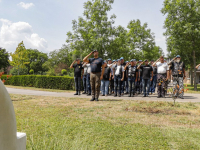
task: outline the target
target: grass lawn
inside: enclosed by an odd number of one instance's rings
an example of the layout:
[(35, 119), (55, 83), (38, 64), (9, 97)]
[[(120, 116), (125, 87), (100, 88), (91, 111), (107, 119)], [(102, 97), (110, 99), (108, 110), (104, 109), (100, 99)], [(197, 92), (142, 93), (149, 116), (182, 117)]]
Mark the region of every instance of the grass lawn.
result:
[(112, 149), (116, 150), (129, 149), (151, 149), (155, 150), (160, 149), (180, 149), (184, 150), (195, 149), (200, 149), (200, 103), (176, 103), (176, 107), (170, 102), (155, 102), (116, 100), (104, 100), (97, 102), (91, 102), (87, 99), (45, 97), (39, 96), (11, 95), (16, 113), (18, 132), (25, 132), (27, 135), (27, 150), (75, 150), (86, 149), (90, 150), (101, 149)]
[(70, 90), (65, 90), (51, 89), (46, 89), (40, 88), (30, 87), (18, 86), (8, 85), (4, 85), (9, 88), (23, 89), (31, 90), (42, 91), (55, 92), (64, 92), (68, 93), (70, 92), (74, 92), (76, 91)]
[[(187, 84), (183, 87), (185, 87), (185, 89), (188, 89), (187, 93), (199, 93), (200, 95), (200, 85), (198, 83), (197, 86), (197, 91), (194, 91), (194, 86), (189, 85), (191, 84)], [(186, 86), (187, 85), (187, 88)]]

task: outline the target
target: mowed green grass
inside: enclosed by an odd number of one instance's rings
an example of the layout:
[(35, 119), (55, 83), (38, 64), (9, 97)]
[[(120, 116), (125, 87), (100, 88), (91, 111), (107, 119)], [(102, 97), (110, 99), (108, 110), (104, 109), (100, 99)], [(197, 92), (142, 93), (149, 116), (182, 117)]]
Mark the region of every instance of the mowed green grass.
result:
[(85, 150), (114, 149), (112, 150), (133, 149), (180, 149), (184, 150), (195, 149), (200, 149), (200, 103), (176, 103), (176, 106), (173, 106), (173, 102), (156, 102), (116, 100), (104, 100), (97, 102), (91, 102), (87, 99), (45, 97), (37, 96), (11, 95), (16, 113), (17, 125), (18, 132), (25, 132), (27, 135), (27, 149), (30, 150)]
[[(188, 91), (186, 92), (191, 93), (200, 93), (200, 85), (198, 83), (197, 86), (197, 91), (194, 91), (194, 86), (189, 85), (191, 84), (185, 84), (184, 88), (185, 87), (185, 89), (188, 89)], [(187, 85), (187, 88), (186, 86)]]

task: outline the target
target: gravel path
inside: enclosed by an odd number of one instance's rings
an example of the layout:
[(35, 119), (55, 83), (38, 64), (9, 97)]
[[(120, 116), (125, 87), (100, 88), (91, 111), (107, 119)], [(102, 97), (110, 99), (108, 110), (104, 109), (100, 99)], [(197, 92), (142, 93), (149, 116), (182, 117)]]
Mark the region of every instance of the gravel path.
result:
[[(62, 97), (75, 98), (73, 97), (82, 98), (86, 98), (91, 99), (91, 96), (88, 96), (83, 94), (79, 96), (74, 96), (74, 93), (56, 92), (39, 91), (33, 90), (19, 89), (11, 88), (7, 88), (8, 92), (11, 94), (31, 95), (40, 96), (49, 96), (58, 97)], [(110, 96), (104, 97), (100, 96), (99, 100), (138, 100), (155, 101), (169, 101), (173, 102), (172, 98), (168, 96), (165, 98), (157, 98), (157, 95), (151, 95), (148, 97), (142, 97), (142, 95), (139, 95), (135, 97), (128, 97), (128, 95), (123, 95), (125, 96), (119, 97)], [(184, 99), (178, 99), (175, 101), (180, 102), (200, 102), (200, 94), (196, 94), (186, 93), (185, 92)]]

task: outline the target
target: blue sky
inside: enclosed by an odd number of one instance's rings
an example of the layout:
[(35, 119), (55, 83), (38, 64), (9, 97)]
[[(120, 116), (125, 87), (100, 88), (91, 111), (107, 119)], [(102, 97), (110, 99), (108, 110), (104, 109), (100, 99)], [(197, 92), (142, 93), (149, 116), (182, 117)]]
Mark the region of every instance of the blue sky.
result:
[[(78, 16), (83, 16), (83, 3), (88, 0), (21, 0), (0, 0), (0, 47), (6, 48), (10, 52), (14, 52), (16, 48), (18, 43), (23, 40), (26, 48), (35, 48), (39, 50), (47, 53), (53, 50), (61, 48), (63, 44), (65, 44), (66, 37), (66, 33), (72, 30), (72, 20), (74, 19), (78, 20)], [(115, 0), (111, 10), (108, 15), (115, 14), (117, 16), (115, 25), (121, 25), (126, 27), (130, 20), (136, 19), (140, 19), (142, 23), (148, 22), (148, 27), (151, 31), (155, 33), (155, 37), (156, 45), (160, 46), (166, 54), (166, 49), (165, 38), (162, 33), (166, 31), (163, 28), (165, 18), (160, 11), (163, 5), (163, 0)]]

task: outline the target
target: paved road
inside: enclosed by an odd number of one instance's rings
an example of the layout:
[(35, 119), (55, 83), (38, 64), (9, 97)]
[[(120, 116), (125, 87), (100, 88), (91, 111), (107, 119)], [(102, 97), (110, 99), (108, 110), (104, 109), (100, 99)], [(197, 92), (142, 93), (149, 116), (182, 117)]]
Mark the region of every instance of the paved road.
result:
[[(82, 98), (86, 98), (90, 99), (91, 97), (92, 96), (82, 95), (78, 96), (74, 96), (74, 93), (69, 93), (53, 92), (41, 91), (31, 90), (19, 89), (11, 88), (7, 88), (8, 92), (11, 94), (31, 95), (40, 96), (49, 96), (58, 97), (62, 97), (75, 98), (73, 97)], [(105, 97), (100, 96), (99, 100), (106, 100), (104, 99), (111, 100), (139, 100), (156, 101), (169, 101), (173, 102), (172, 98), (168, 97), (164, 98), (160, 98), (158, 99), (156, 95), (152, 95), (149, 97), (142, 97), (142, 95), (138, 95), (137, 97), (131, 97), (131, 98), (126, 95), (125, 96), (119, 97), (115, 97), (111, 96)], [(195, 94), (185, 93), (184, 99), (178, 99), (175, 101), (180, 102), (200, 102), (200, 94)]]

